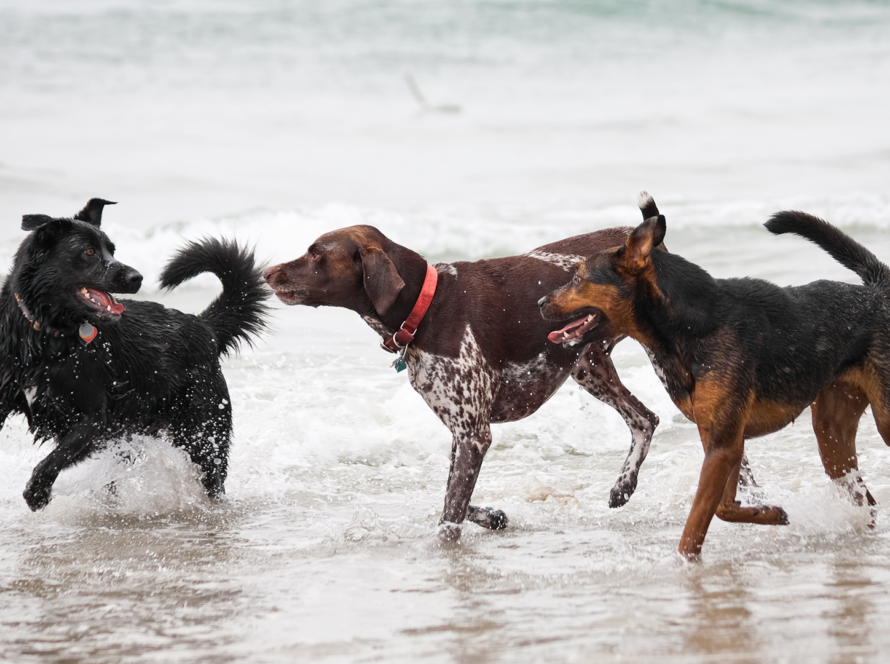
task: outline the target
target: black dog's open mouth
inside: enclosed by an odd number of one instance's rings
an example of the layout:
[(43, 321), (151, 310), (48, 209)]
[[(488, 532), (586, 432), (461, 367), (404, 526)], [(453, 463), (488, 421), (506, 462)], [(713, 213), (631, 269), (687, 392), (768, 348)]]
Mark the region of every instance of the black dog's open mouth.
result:
[(602, 317), (601, 312), (596, 311), (587, 314), (583, 317), (572, 322), (559, 330), (552, 332), (548, 335), (548, 340), (557, 344), (566, 343), (580, 339), (585, 334), (598, 325)]
[(83, 299), (98, 312), (118, 316), (122, 314), (124, 310), (124, 306), (120, 303), (109, 293), (87, 287), (82, 287), (79, 292)]

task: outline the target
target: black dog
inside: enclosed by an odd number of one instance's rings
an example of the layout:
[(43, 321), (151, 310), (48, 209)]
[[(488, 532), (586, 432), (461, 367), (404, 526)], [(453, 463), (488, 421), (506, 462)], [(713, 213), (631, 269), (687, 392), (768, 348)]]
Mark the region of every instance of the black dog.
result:
[(152, 302), (117, 300), (110, 293), (136, 293), (142, 282), (142, 275), (114, 258), (115, 246), (99, 227), (104, 206), (112, 202), (94, 198), (73, 218), (25, 215), (22, 230), (33, 231), (17, 250), (13, 266), (0, 294), (0, 428), (10, 412), (24, 413), (37, 442), (53, 438), (57, 447), (37, 465), (23, 495), (32, 510), (42, 509), (50, 500), (52, 487), (60, 471), (85, 459), (108, 440), (124, 435), (169, 433), (174, 445), (183, 448), (200, 468), (204, 487), (211, 498), (223, 495), (232, 426), (231, 404), (218, 359), (263, 329), (267, 294), (252, 254), (230, 242), (211, 240), (186, 245), (165, 268), (160, 283), (169, 289), (201, 273), (211, 271), (223, 282), (223, 292), (200, 316), (188, 315)]

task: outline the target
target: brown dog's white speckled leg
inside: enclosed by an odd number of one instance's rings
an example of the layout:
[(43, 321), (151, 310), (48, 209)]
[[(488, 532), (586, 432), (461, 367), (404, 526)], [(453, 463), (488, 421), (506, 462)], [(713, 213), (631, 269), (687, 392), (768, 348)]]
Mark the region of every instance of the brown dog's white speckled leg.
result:
[(610, 356), (612, 344), (606, 346), (595, 343), (589, 346), (574, 368), (572, 376), (579, 385), (599, 400), (615, 409), (622, 417), (630, 430), (632, 437), (630, 450), (617, 480), (610, 493), (609, 506), (614, 508), (622, 506), (628, 502), (636, 487), (640, 468), (647, 455), (653, 434), (659, 422), (659, 418), (636, 398), (621, 382)]
[(460, 538), (460, 525), (466, 518), (484, 527), (494, 529), (504, 529), (508, 520), (503, 512), (486, 508), (473, 507), (469, 505), (484, 457), (491, 443), (491, 434), (489, 426), (482, 432), (455, 433), (452, 445), (451, 463), (447, 485), (445, 503), (440, 524), (440, 536), (443, 540), (452, 541)]

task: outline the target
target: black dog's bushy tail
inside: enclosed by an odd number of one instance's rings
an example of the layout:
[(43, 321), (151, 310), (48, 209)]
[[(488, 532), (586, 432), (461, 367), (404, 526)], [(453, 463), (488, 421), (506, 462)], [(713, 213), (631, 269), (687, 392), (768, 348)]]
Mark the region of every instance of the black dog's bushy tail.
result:
[(766, 228), (774, 234), (795, 233), (815, 243), (840, 263), (857, 274), (866, 285), (879, 287), (890, 290), (890, 268), (879, 260), (873, 253), (834, 226), (819, 218), (799, 211), (784, 211), (775, 214), (765, 224)]
[(224, 355), (236, 350), (241, 342), (252, 343), (251, 336), (258, 334), (265, 329), (268, 306), (264, 303), (270, 295), (264, 284), (260, 270), (255, 264), (254, 253), (232, 241), (208, 238), (198, 242), (191, 242), (178, 252), (162, 271), (161, 286), (170, 289), (204, 272), (211, 272), (219, 278), (223, 285), (223, 291), (207, 308), (201, 315), (215, 331), (220, 347), (220, 353)]

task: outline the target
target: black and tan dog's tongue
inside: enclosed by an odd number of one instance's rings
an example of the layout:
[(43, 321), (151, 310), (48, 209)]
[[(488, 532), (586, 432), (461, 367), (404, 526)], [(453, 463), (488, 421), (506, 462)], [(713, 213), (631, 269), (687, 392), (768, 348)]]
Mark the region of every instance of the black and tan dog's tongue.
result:
[(574, 340), (579, 338), (597, 324), (600, 315), (590, 314), (578, 320), (571, 322), (562, 329), (552, 332), (548, 336), (548, 340), (553, 343), (558, 344)]

